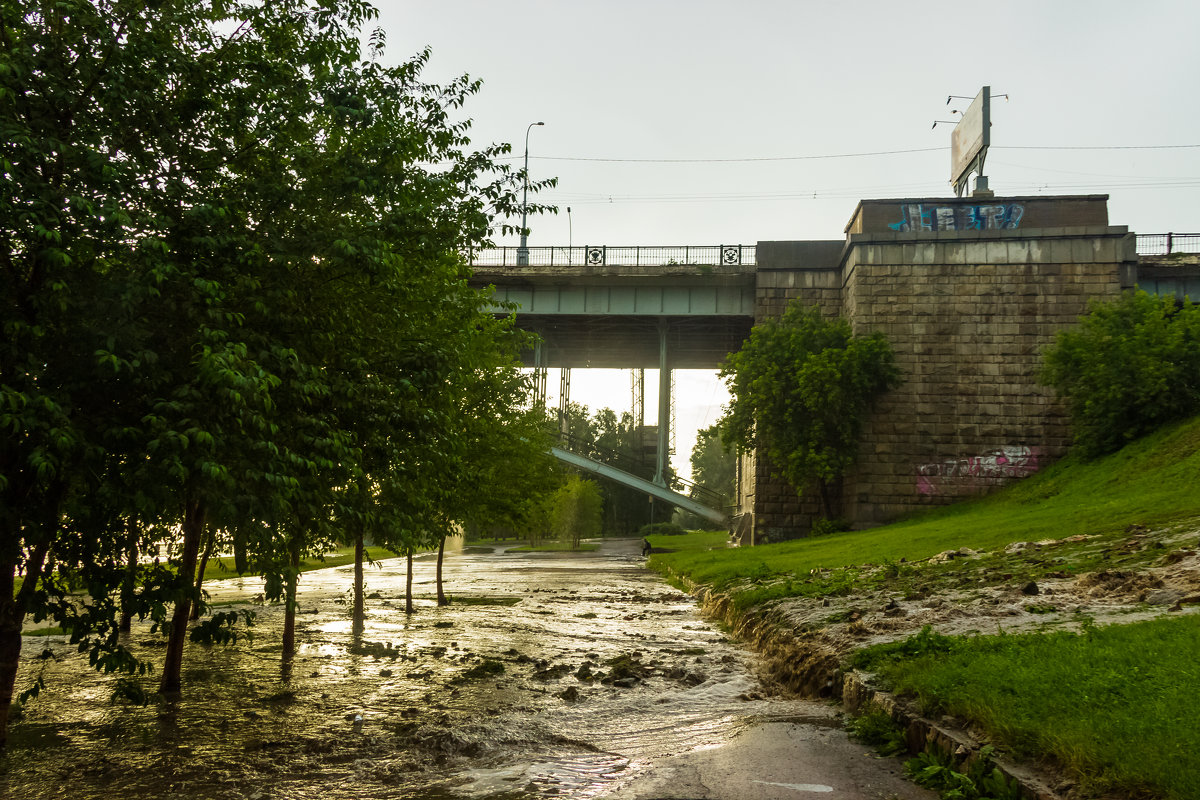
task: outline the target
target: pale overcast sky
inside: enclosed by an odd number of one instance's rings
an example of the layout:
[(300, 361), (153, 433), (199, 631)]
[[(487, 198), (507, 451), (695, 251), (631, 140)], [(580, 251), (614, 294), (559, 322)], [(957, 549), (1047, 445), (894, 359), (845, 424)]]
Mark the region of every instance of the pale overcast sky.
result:
[[(1200, 46), (1200, 3), (1195, 0), (1012, 0), (976, 3), (827, 0), (713, 2), (709, 0), (558, 0), (381, 0), (379, 25), (387, 33), (387, 60), (403, 60), (427, 45), (434, 51), (426, 78), (441, 81), (464, 73), (483, 79), (483, 90), (466, 107), (476, 143), (510, 142), (519, 161), (529, 122), (544, 121), (528, 137), (532, 178), (558, 176), (559, 186), (538, 199), (559, 205), (559, 215), (530, 220), (530, 245), (616, 245), (751, 244), (764, 239), (840, 239), (858, 199), (949, 196), (949, 125), (930, 126), (970, 103), (947, 95), (975, 96), (984, 84), (992, 88), (992, 144), (985, 169), (996, 195), (1109, 193), (1110, 223), (1143, 233), (1200, 231)], [(587, 379), (576, 370), (572, 397), (593, 406), (629, 407), (627, 387), (609, 396), (582, 396)], [(691, 451), (680, 428), (678, 467)]]

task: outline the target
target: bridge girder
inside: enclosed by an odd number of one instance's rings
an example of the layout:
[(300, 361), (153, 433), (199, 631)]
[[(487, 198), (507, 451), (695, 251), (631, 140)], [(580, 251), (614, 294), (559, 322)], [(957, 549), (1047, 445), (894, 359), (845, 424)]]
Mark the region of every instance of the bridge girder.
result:
[[(664, 325), (671, 369), (717, 369), (729, 353), (737, 351), (748, 336), (753, 323), (751, 317), (675, 317), (558, 315), (553, 317), (519, 314), (517, 320), (518, 327), (538, 334), (542, 339), (540, 365), (549, 367), (655, 369), (660, 368), (660, 322)], [(522, 356), (526, 366), (534, 366), (534, 352), (530, 350)]]

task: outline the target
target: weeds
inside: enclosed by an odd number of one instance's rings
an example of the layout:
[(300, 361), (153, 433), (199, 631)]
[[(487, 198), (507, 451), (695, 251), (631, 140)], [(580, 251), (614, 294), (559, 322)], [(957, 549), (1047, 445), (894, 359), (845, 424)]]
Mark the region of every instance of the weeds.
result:
[(865, 711), (849, 720), (846, 725), (847, 731), (854, 739), (872, 748), (882, 756), (891, 757), (905, 753), (908, 749), (905, 733), (886, 711), (876, 704), (872, 703), (867, 705)]
[(154, 696), (145, 689), (137, 679), (125, 676), (117, 677), (113, 685), (113, 690), (110, 697), (111, 702), (115, 703), (122, 702), (142, 706), (147, 706)]
[(938, 751), (927, 750), (905, 764), (905, 772), (915, 783), (938, 792), (942, 800), (1022, 800), (1021, 786), (1016, 781), (1009, 781), (992, 760), (994, 749), (990, 746), (984, 746), (969, 765), (965, 773), (956, 770), (951, 757)]
[(961, 637), (952, 637), (934, 633), (931, 626), (926, 625), (916, 634), (900, 641), (884, 643), (859, 650), (853, 653), (848, 663), (853, 668), (873, 671), (887, 665), (916, 658), (949, 654), (961, 648), (964, 641)]

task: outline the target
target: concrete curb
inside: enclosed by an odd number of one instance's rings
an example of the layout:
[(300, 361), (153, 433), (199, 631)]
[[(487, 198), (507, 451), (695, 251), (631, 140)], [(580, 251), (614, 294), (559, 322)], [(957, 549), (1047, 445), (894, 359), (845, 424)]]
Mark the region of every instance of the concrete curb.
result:
[[(817, 699), (836, 699), (847, 713), (853, 713), (872, 702), (889, 714), (895, 722), (904, 727), (910, 755), (916, 755), (931, 747), (953, 756), (955, 766), (970, 767), (983, 745), (967, 732), (940, 724), (921, 716), (908, 704), (894, 695), (871, 685), (871, 674), (856, 670), (849, 671), (831, 670), (819, 675), (809, 675), (801, 684), (810, 688), (799, 693)], [(763, 618), (735, 611), (709, 587), (676, 575), (675, 579), (695, 598), (706, 615), (721, 620), (731, 628), (742, 642), (763, 656), (768, 656), (773, 644), (784, 644), (779, 629), (765, 622)], [(1008, 781), (1019, 783), (1024, 800), (1068, 800), (1068, 796), (1051, 787), (1034, 769), (993, 755), (992, 761)], [(813, 686), (821, 686), (825, 691), (812, 691)], [(798, 643), (793, 640), (787, 644), (794, 648)], [(751, 628), (759, 634), (752, 635)]]
[[(947, 727), (919, 715), (907, 704), (890, 693), (875, 688), (870, 684), (871, 674), (852, 670), (842, 676), (841, 705), (849, 713), (854, 713), (870, 704), (880, 708), (905, 730), (909, 754), (916, 754), (932, 749), (950, 755), (956, 767), (969, 768), (978, 757), (982, 745), (966, 731)], [(992, 755), (991, 761), (1007, 779), (1020, 785), (1023, 797), (1027, 800), (1065, 800), (1064, 796), (1052, 788), (1031, 769)]]

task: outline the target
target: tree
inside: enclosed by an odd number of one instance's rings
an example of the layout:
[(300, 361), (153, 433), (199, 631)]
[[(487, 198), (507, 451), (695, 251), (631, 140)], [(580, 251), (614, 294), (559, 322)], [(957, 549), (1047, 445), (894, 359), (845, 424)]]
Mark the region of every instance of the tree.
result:
[(591, 538), (600, 534), (602, 520), (602, 496), (595, 482), (584, 479), (577, 475), (571, 475), (553, 496), (551, 511), (551, 529), (557, 539), (569, 541), (573, 549), (578, 549), (581, 538)]
[[(597, 462), (607, 464), (647, 480), (653, 478), (655, 467), (653, 461), (644, 458), (640, 431), (635, 427), (633, 415), (628, 412), (617, 415), (612, 409), (602, 408), (590, 416), (587, 407), (570, 402), (567, 412), (572, 450)], [(619, 535), (636, 530), (648, 521), (650, 510), (644, 492), (606, 481), (598, 485), (603, 499), (603, 527), (606, 532)]]
[(1065, 400), (1070, 411), (1076, 453), (1087, 459), (1111, 452), (1169, 422), (1200, 413), (1200, 307), (1188, 302), (1178, 306), (1173, 298), (1149, 296), (1144, 290), (1125, 294), (1115, 302), (1094, 302), (1077, 327), (1060, 331), (1053, 346), (1046, 351), (1040, 381), (1052, 387)]
[(846, 319), (826, 319), (817, 306), (807, 308), (793, 300), (781, 317), (756, 325), (740, 351), (729, 355), (720, 372), (733, 398), (717, 427), (722, 440), (743, 449), (764, 451), (773, 470), (801, 494), (808, 487), (816, 485), (824, 516), (830, 520), (838, 514), (835, 484), (855, 461), (861, 428), (876, 398), (900, 381), (890, 346), (881, 332), (855, 337)]
[[(412, 521), (431, 518), (459, 451), (443, 448), (454, 417), (440, 387), (452, 371), (440, 308), (466, 279), (459, 251), (487, 243), (497, 219), (512, 215), (522, 175), (497, 162), (508, 145), (469, 150), (468, 123), (450, 117), (480, 86), (465, 77), (438, 87), (419, 78), (429, 51), (393, 68), (360, 59), (360, 31), (376, 12), (360, 0), (229, 5), (188, 0), (150, 5), (115, 0), (21, 1), (0, 7), (0, 302), (0, 563), (0, 742), (4, 741), (24, 618), (50, 614), (62, 619), (104, 667), (135, 668), (136, 662), (117, 640), (116, 595), (170, 630), (160, 688), (178, 692), (183, 642), (193, 604), (201, 544), (214, 527), (230, 531), (255, 568), (292, 590), (298, 554), (319, 550), (330, 534), (323, 523), (351, 487), (364, 486), (374, 502), (360, 517), (407, 547), (423, 534)], [(137, 570), (138, 586), (129, 587), (130, 522), (144, 531), (180, 532), (175, 571)], [(88, 605), (67, 598), (64, 575), (87, 585)], [(371, 52), (382, 49), (382, 33), (374, 33)]]
[(727, 448), (721, 438), (719, 425), (715, 424), (708, 428), (700, 430), (697, 435), (697, 440), (690, 458), (694, 483), (721, 494), (727, 503), (736, 495), (736, 457), (731, 448)]

